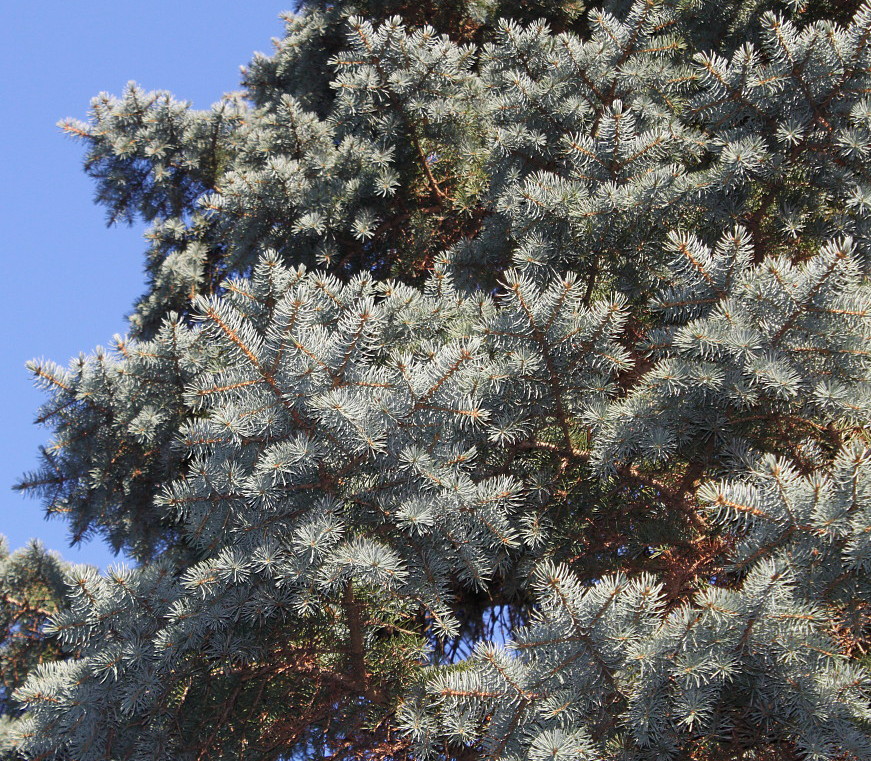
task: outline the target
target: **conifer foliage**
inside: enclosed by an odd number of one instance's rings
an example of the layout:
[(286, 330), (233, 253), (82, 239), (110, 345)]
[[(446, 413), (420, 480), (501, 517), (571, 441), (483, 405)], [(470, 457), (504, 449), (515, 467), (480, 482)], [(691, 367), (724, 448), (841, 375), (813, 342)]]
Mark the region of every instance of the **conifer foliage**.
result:
[(0, 636), (0, 759), (7, 761), (18, 761), (21, 757), (16, 751), (18, 725), (21, 720), (23, 705), (13, 697), (15, 690), (23, 684), (29, 672), (38, 664), (75, 656), (74, 650), (64, 653), (56, 640), (44, 636), (49, 622), (64, 605), (66, 587), (64, 574), (71, 568), (54, 553), (49, 552), (37, 541), (11, 554), (8, 550), (5, 538), (0, 535)]
[(146, 219), (148, 287), (130, 317), (130, 333), (63, 368), (45, 361), (30, 366), (49, 398), (39, 417), (55, 429), (41, 467), (20, 484), (69, 519), (74, 540), (97, 534), (138, 561), (135, 568), (66, 570), (66, 601), (51, 611), (47, 642), (63, 651), (35, 667), (15, 693), (17, 751), (32, 759), (502, 759), (610, 761), (637, 759), (866, 759), (871, 757), (871, 702), (867, 654), (871, 641), (871, 286), (871, 5), (790, 0), (605, 0), (601, 3), (435, 1), (307, 3), (286, 18), (286, 36), (245, 70), (243, 88), (206, 111), (132, 85), (121, 97), (97, 96), (88, 122), (63, 123), (87, 148), (86, 167), (112, 220)]

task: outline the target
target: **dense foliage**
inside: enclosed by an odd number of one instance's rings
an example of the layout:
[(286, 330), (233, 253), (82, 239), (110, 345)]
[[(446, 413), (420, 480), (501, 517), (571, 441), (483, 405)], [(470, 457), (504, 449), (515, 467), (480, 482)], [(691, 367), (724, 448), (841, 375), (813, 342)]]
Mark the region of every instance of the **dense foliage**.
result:
[(54, 553), (48, 552), (39, 542), (32, 542), (26, 547), (10, 554), (4, 537), (0, 536), (0, 647), (0, 759), (8, 760), (20, 758), (15, 751), (16, 736), (23, 706), (13, 696), (15, 690), (23, 684), (29, 672), (41, 663), (58, 661), (64, 658), (74, 656), (75, 652), (64, 653), (56, 640), (45, 636), (46, 626), (64, 605), (66, 588), (64, 574), (71, 569)]
[(148, 220), (147, 288), (130, 317), (130, 334), (69, 364), (32, 363), (50, 398), (40, 416), (56, 431), (41, 468), (20, 484), (69, 519), (74, 540), (97, 534), (137, 561), (137, 568), (68, 570), (68, 594), (34, 646), (61, 646), (15, 693), (19, 752), (33, 759), (443, 758), (470, 759), (862, 759), (871, 757), (871, 708), (864, 657), (871, 640), (871, 401), (869, 339), (871, 308), (871, 5), (792, 0), (606, 0), (599, 9), (553, 0), (304, 3), (270, 57), (256, 57), (245, 71), (243, 88), (206, 111), (132, 85), (121, 97), (97, 96), (88, 122), (63, 123), (87, 145), (86, 167), (112, 220)]

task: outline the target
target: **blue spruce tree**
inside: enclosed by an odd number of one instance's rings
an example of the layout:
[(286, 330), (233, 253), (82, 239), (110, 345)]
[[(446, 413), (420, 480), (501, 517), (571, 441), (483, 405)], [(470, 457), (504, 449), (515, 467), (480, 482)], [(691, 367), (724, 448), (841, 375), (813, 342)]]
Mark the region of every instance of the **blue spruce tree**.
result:
[(871, 4), (793, 0), (606, 0), (598, 7), (547, 0), (385, 2), (308, 2), (292, 15), (273, 55), (252, 60), (240, 91), (205, 111), (131, 84), (121, 97), (97, 96), (88, 121), (62, 125), (87, 145), (86, 167), (112, 220), (146, 219), (148, 285), (130, 317), (130, 333), (67, 366), (30, 365), (49, 398), (40, 416), (55, 428), (39, 469), (19, 485), (68, 518), (74, 539), (97, 534), (136, 560), (136, 568), (67, 570), (67, 594), (47, 629), (64, 654), (36, 666), (14, 694), (16, 750), (31, 759), (307, 759), (565, 761), (871, 759), (868, 648), (871, 644), (871, 173)]
[(4, 761), (20, 761), (22, 757), (16, 750), (19, 723), (22, 719), (23, 707), (13, 696), (15, 690), (23, 684), (29, 672), (39, 664), (76, 656), (75, 651), (62, 652), (57, 640), (45, 636), (45, 631), (51, 619), (63, 608), (66, 589), (65, 573), (72, 569), (54, 553), (48, 552), (40, 543), (35, 542), (13, 553), (9, 553), (5, 538), (0, 535), (0, 758)]

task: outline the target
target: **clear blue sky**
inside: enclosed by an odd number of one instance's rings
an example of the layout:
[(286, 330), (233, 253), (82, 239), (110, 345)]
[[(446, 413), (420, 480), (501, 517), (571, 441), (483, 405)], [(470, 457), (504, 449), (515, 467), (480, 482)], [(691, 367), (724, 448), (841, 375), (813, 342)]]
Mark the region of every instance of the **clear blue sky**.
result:
[(41, 503), (10, 489), (24, 472), (36, 468), (38, 446), (48, 441), (51, 431), (32, 424), (43, 395), (35, 389), (23, 365), (27, 359), (44, 356), (65, 366), (71, 357), (109, 343), (113, 334), (125, 332), (125, 317), (144, 288), (142, 226), (105, 228), (104, 209), (92, 205), (94, 187), (81, 170), (82, 146), (62, 135), (55, 125), (64, 116), (85, 118), (90, 98), (104, 90), (117, 95), (130, 79), (147, 89), (165, 89), (201, 108), (207, 108), (225, 92), (239, 88), (239, 66), (247, 63), (254, 51), (272, 52), (271, 38), (282, 35), (283, 26), (277, 15), (293, 3), (270, 0), (152, 0), (134, 3), (121, 0), (41, 0), (6, 4), (0, 48), (3, 76), (0, 80), (0, 209), (3, 291), (0, 301), (0, 357), (2, 361), (0, 404), (0, 530), (15, 549), (35, 536), (70, 560), (105, 566), (116, 560), (100, 539), (70, 549), (66, 524), (60, 520), (45, 521)]

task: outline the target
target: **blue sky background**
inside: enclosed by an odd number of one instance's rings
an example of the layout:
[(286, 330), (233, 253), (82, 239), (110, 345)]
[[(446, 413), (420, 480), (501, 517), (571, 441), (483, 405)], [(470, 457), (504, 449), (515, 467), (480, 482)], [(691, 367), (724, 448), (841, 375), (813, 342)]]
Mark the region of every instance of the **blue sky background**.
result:
[(89, 100), (103, 90), (117, 95), (130, 79), (147, 89), (165, 89), (203, 109), (239, 85), (239, 66), (247, 63), (254, 51), (272, 52), (271, 38), (280, 36), (284, 27), (277, 14), (291, 7), (291, 1), (151, 0), (146, 3), (111, 0), (41, 0), (6, 4), (0, 49), (3, 76), (0, 80), (0, 225), (0, 258), (3, 272), (0, 323), (0, 529), (14, 550), (34, 536), (72, 561), (105, 566), (117, 560), (99, 539), (70, 549), (66, 524), (61, 519), (45, 520), (41, 503), (10, 489), (23, 473), (36, 468), (38, 447), (49, 440), (51, 431), (32, 422), (45, 396), (34, 388), (24, 362), (42, 356), (66, 366), (69, 359), (110, 341), (114, 333), (125, 333), (125, 316), (144, 289), (142, 226), (106, 228), (104, 210), (92, 204), (94, 186), (81, 170), (83, 146), (61, 134), (55, 123), (66, 116), (86, 118)]

